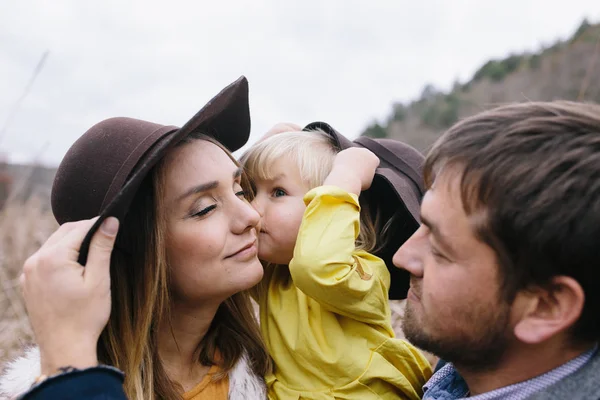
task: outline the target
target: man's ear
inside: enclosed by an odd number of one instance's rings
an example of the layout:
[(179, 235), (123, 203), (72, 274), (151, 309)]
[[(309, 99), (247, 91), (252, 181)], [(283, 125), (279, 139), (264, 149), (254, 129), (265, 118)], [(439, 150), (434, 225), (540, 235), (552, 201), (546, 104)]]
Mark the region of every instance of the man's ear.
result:
[(580, 317), (585, 303), (585, 295), (581, 286), (575, 279), (565, 276), (556, 276), (546, 285), (529, 288), (525, 291), (518, 293), (514, 304), (518, 303), (520, 309), (518, 319), (514, 327), (514, 334), (520, 341), (530, 344), (535, 344), (543, 342), (555, 335), (572, 327)]

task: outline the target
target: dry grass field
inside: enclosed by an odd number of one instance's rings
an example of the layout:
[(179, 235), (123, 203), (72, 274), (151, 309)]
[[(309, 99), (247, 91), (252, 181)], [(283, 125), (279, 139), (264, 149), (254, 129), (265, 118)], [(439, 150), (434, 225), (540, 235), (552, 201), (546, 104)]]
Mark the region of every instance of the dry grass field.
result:
[(0, 212), (0, 282), (1, 286), (0, 299), (0, 367), (7, 360), (19, 354), (24, 346), (33, 342), (33, 334), (27, 318), (25, 307), (22, 299), (19, 282), (21, 268), (24, 262), (47, 238), (56, 229), (57, 224), (52, 215), (48, 212), (39, 199), (32, 198), (23, 203), (12, 201), (5, 205)]

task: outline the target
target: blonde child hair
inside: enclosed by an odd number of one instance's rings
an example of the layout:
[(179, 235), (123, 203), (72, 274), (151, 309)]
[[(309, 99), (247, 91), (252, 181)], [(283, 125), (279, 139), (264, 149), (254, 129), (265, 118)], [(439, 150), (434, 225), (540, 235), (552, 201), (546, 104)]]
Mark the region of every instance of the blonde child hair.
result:
[[(311, 189), (321, 186), (331, 171), (338, 151), (330, 136), (321, 130), (314, 130), (310, 131), (297, 131), (281, 133), (269, 137), (251, 147), (241, 158), (240, 162), (244, 167), (250, 179), (270, 180), (274, 178), (271, 167), (279, 159), (288, 158), (297, 166), (302, 180)], [(375, 252), (384, 245), (387, 228), (391, 221), (383, 224), (377, 212), (373, 212), (368, 205), (366, 193), (362, 193), (358, 200), (361, 207), (360, 220), (360, 232), (356, 241), (356, 248), (371, 253)], [(380, 238), (376, 237), (379, 231)]]

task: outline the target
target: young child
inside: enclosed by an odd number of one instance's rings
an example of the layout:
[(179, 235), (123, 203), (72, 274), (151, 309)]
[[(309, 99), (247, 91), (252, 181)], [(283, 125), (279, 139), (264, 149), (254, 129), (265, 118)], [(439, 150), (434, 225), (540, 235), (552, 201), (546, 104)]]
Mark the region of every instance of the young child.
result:
[(269, 137), (250, 148), (241, 160), (254, 186), (253, 204), (262, 217), (259, 239), (259, 257), (265, 264), (265, 277), (254, 293), (260, 307), (261, 332), (274, 362), (274, 372), (266, 377), (270, 399), (421, 399), (423, 385), (431, 374), (430, 365), (421, 353), (406, 341), (396, 339), (391, 324), (388, 296), (390, 275), (384, 261), (370, 253), (377, 245), (378, 223), (359, 204), (360, 193), (371, 185), (379, 160), (370, 150), (354, 147), (338, 152), (330, 136), (321, 131), (280, 133)]

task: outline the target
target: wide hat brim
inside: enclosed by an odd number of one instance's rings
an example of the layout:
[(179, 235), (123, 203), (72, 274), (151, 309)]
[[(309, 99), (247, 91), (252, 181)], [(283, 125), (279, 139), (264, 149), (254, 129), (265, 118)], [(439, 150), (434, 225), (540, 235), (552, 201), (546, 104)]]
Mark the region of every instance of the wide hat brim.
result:
[(388, 233), (389, 240), (386, 245), (375, 254), (385, 262), (391, 277), (390, 289), (388, 295), (391, 300), (405, 299), (410, 285), (410, 273), (394, 266), (392, 260), (394, 255), (399, 248), (418, 228), (420, 224), (420, 202), (424, 193), (423, 186), (421, 168), (422, 155), (411, 147), (399, 142), (396, 143), (401, 146), (400, 153), (406, 153), (411, 163), (405, 162), (401, 154), (396, 154), (375, 140), (367, 137), (360, 137), (353, 142), (338, 132), (328, 124), (323, 122), (314, 122), (307, 125), (303, 130), (307, 131), (320, 130), (328, 134), (340, 151), (352, 147), (360, 147), (367, 148), (380, 158), (380, 165), (376, 170), (372, 185), (365, 193), (370, 203), (371, 208), (377, 208), (384, 218), (400, 214), (390, 227)]
[(81, 245), (78, 260), (81, 265), (85, 265), (92, 237), (106, 218), (112, 216), (116, 217), (122, 222), (140, 185), (148, 173), (165, 155), (171, 148), (193, 132), (198, 131), (217, 140), (232, 152), (237, 150), (247, 143), (250, 132), (250, 115), (248, 101), (248, 80), (243, 76), (222, 90), (180, 128), (172, 126), (165, 126), (161, 135), (156, 141), (145, 153), (129, 173), (126, 181), (106, 206), (102, 208), (97, 219), (86, 235)]

